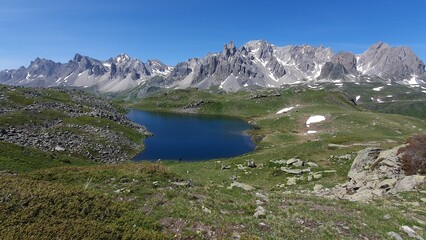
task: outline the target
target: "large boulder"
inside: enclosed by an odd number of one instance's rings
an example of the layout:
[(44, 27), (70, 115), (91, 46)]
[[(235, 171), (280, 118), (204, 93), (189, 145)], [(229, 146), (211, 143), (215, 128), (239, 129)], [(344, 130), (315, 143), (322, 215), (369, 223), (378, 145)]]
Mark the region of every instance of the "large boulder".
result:
[(426, 176), (416, 175), (412, 175), (410, 176), (406, 176), (402, 179), (397, 182), (396, 182), (394, 191), (397, 193), (402, 192), (411, 191), (421, 184), (426, 183)]
[(355, 177), (358, 173), (365, 171), (368, 166), (372, 164), (376, 160), (380, 153), (380, 149), (378, 148), (366, 148), (366, 149), (359, 151), (356, 158), (355, 158), (350, 170), (347, 176), (351, 179)]
[(353, 201), (367, 202), (387, 194), (396, 194), (402, 192), (415, 190), (420, 185), (426, 183), (426, 176), (416, 175), (406, 176), (402, 168), (401, 157), (398, 153), (401, 148), (406, 146), (402, 145), (386, 150), (381, 150), (378, 148), (369, 148), (359, 151), (354, 161), (348, 174), (348, 182), (342, 186), (339, 185), (329, 191), (318, 190), (313, 193), (322, 196), (326, 196)]

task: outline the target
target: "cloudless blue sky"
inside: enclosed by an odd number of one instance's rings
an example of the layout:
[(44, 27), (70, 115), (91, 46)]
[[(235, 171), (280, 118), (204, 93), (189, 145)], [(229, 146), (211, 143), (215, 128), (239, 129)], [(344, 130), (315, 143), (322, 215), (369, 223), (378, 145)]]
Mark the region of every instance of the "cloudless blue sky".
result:
[(102, 60), (124, 53), (144, 61), (154, 58), (171, 65), (192, 57), (202, 57), (209, 52), (217, 52), (222, 50), (224, 44), (232, 40), (239, 46), (251, 40), (262, 39), (279, 46), (294, 44), (322, 45), (333, 48), (334, 51), (347, 50), (357, 53), (365, 51), (369, 46), (378, 41), (385, 41), (393, 46), (404, 45), (410, 46), (422, 60), (426, 60), (426, 0), (330, 0), (326, 1), (306, 0), (281, 1), (277, 0), (151, 0), (105, 0), (101, 1), (89, 0), (1, 0), (0, 5), (0, 69), (28, 66), (31, 60), (37, 57), (42, 57), (65, 63), (78, 53)]

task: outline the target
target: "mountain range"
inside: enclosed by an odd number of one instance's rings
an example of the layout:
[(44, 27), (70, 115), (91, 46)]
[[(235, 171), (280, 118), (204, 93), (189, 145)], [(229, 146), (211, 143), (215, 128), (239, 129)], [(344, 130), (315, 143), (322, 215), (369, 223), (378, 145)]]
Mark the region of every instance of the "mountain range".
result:
[(377, 81), (393, 82), (413, 86), (426, 86), (425, 65), (409, 47), (392, 47), (385, 43), (379, 42), (368, 48), (364, 53), (356, 55), (350, 52), (343, 52), (333, 53), (333, 49), (320, 46), (311, 46), (307, 45), (279, 47), (265, 41), (259, 40), (249, 42), (238, 48), (231, 42), (225, 45), (221, 53), (210, 53), (202, 58), (192, 58), (175, 66), (169, 66), (158, 60), (149, 60), (145, 63), (138, 59), (132, 58), (125, 54), (103, 61), (77, 54), (68, 63), (58, 63), (48, 59), (36, 58), (27, 68), (23, 67), (12, 70), (5, 70), (0, 72), (0, 83), (4, 84), (35, 87), (71, 86), (84, 88), (93, 87), (100, 92), (121, 92), (134, 89), (141, 95), (160, 89), (175, 89), (193, 87), (205, 89), (216, 88), (226, 91), (236, 91), (244, 88), (257, 87), (277, 88), (292, 84), (314, 84), (324, 82), (356, 82), (354, 83)]

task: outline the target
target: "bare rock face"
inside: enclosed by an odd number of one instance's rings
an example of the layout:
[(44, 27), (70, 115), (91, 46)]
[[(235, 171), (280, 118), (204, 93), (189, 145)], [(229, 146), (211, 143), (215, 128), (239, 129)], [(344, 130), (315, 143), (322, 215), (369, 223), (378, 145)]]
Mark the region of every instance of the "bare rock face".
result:
[(357, 174), (364, 171), (367, 166), (372, 164), (378, 157), (380, 153), (380, 149), (378, 148), (368, 148), (358, 152), (357, 156), (354, 160), (352, 164), (351, 168), (348, 174), (348, 178), (352, 179), (356, 177)]
[(356, 70), (357, 62), (356, 57), (353, 53), (347, 52), (340, 52), (338, 53), (332, 57), (331, 62), (335, 64), (339, 64), (343, 65), (343, 66), (349, 74), (357, 74), (357, 68)]
[(325, 63), (325, 64), (322, 69), (320, 74), (319, 79), (329, 79), (333, 80), (340, 79), (346, 79), (346, 75), (350, 74), (354, 75), (358, 75), (357, 68), (356, 70), (357, 61), (355, 55), (351, 53), (347, 52), (339, 52), (331, 58), (331, 61)]
[(415, 54), (409, 47), (392, 47), (382, 42), (378, 42), (370, 47), (369, 49), (359, 56), (358, 71), (363, 74), (367, 74), (392, 78), (402, 78), (409, 79), (413, 75), (422, 76), (425, 72), (425, 65)]
[(342, 64), (338, 63), (327, 62), (322, 69), (320, 74), (319, 79), (329, 79), (334, 80), (341, 79), (345, 79), (345, 77), (348, 73), (348, 72), (344, 66)]

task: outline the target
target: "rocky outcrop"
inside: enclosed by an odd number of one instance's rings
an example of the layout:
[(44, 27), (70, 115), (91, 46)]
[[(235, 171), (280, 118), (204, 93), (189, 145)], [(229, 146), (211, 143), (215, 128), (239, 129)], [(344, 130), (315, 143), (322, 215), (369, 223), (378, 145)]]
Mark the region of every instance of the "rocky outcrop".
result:
[(330, 62), (326, 62), (321, 70), (320, 74), (319, 79), (329, 79), (333, 80), (342, 79), (347, 79), (346, 75), (350, 74), (354, 75), (358, 75), (357, 68), (356, 70), (357, 63), (355, 55), (351, 53), (347, 52), (340, 52), (338, 53), (332, 57)]
[[(27, 122), (20, 120), (15, 123), (6, 124), (1, 126), (0, 131), (0, 141), (12, 143), (28, 147), (33, 147), (44, 151), (63, 152), (84, 157), (93, 161), (107, 163), (115, 163), (129, 160), (132, 156), (129, 155), (129, 149), (136, 151), (142, 148), (142, 142), (137, 143), (132, 141), (122, 134), (111, 128), (108, 123), (113, 123), (126, 128), (131, 129), (145, 135), (150, 135), (145, 127), (135, 123), (119, 112), (109, 101), (85, 94), (80, 91), (67, 91), (56, 89), (50, 89), (51, 94), (62, 94), (71, 98), (67, 102), (55, 101), (45, 101), (42, 97), (43, 93), (42, 90), (33, 90), (21, 88), (7, 87), (9, 88), (1, 88), (2, 95), (6, 95), (12, 92), (18, 91), (25, 96), (26, 99), (33, 99), (34, 104), (20, 105), (12, 101), (3, 101), (0, 107), (0, 115), (7, 118), (10, 116), (38, 116)], [(86, 119), (88, 117), (94, 121), (106, 121), (105, 125), (90, 125), (90, 122), (84, 122), (78, 125), (79, 119)], [(56, 118), (50, 118), (48, 114), (55, 114)]]
[(388, 150), (383, 150), (376, 148), (369, 148), (359, 151), (354, 161), (348, 174), (349, 181), (342, 185), (338, 185), (331, 189), (326, 189), (314, 190), (314, 193), (320, 196), (327, 196), (333, 198), (346, 199), (352, 201), (369, 201), (375, 198), (381, 197), (387, 194), (396, 194), (401, 192), (412, 191), (416, 189), (419, 185), (426, 183), (426, 176), (416, 175), (406, 176), (401, 166), (400, 155), (398, 155), (398, 150), (406, 145), (402, 145)]

